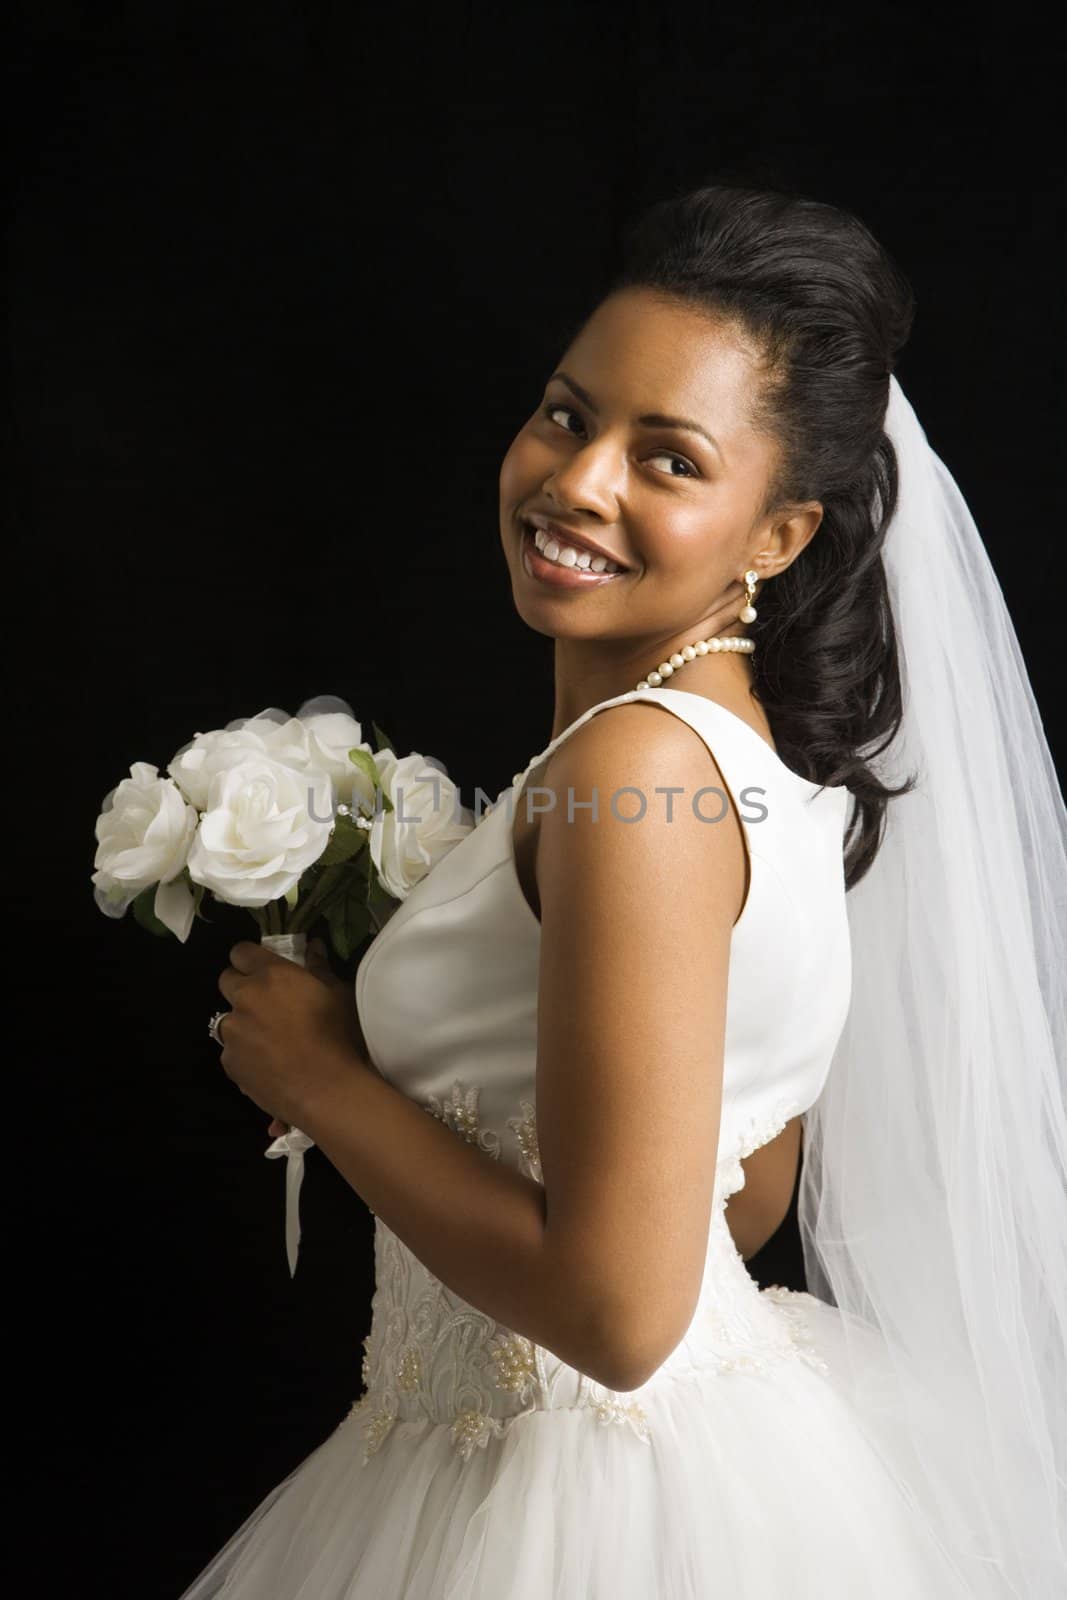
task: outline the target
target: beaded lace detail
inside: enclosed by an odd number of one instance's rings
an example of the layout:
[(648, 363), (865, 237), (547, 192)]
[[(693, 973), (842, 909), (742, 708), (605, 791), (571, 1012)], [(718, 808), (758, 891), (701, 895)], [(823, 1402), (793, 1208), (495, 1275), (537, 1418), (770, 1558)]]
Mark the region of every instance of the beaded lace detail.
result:
[(535, 1117), (535, 1109), (532, 1101), (520, 1100), (521, 1116), (507, 1118), (507, 1124), (515, 1134), (519, 1146), (520, 1166), (525, 1173), (539, 1182), (543, 1182)]
[[(763, 1372), (796, 1358), (821, 1371), (827, 1370), (811, 1339), (804, 1307), (808, 1296), (777, 1286), (760, 1291), (736, 1250), (725, 1219), (726, 1202), (745, 1183), (741, 1161), (778, 1134), (801, 1108), (782, 1100), (774, 1111), (736, 1130), (718, 1164), (707, 1258), (698, 1306), (683, 1340), (645, 1384), (628, 1394), (613, 1391), (563, 1362), (550, 1351), (467, 1304), (432, 1275), (380, 1218), (376, 1218), (376, 1286), (361, 1368), (365, 1392), (348, 1414), (362, 1426), (365, 1464), (398, 1425), (445, 1425), (459, 1458), (465, 1461), (529, 1413), (566, 1407), (583, 1409), (600, 1424), (624, 1426), (645, 1443), (651, 1442), (650, 1414), (643, 1403), (665, 1382), (698, 1376)], [(513, 1146), (480, 1124), (478, 1086), (455, 1082), (447, 1100), (431, 1095), (425, 1109), (496, 1159), (507, 1158), (541, 1182), (534, 1103), (524, 1098), (506, 1124), (514, 1138)]]
[(429, 1112), (461, 1135), (466, 1141), (477, 1145), (495, 1158), (500, 1156), (500, 1137), (490, 1130), (480, 1130), (478, 1109), (479, 1089), (477, 1085), (466, 1088), (457, 1080), (453, 1085), (450, 1098), (443, 1102), (436, 1096), (429, 1096), (426, 1108)]

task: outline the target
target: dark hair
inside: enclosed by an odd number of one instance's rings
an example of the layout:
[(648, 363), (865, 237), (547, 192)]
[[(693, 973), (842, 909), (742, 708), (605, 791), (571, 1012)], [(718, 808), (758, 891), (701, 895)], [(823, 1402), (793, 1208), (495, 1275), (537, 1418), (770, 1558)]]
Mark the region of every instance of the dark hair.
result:
[(849, 889), (868, 871), (882, 842), (887, 801), (914, 788), (914, 776), (895, 788), (883, 785), (868, 764), (895, 736), (903, 711), (896, 639), (881, 551), (898, 490), (896, 453), (884, 429), (894, 357), (908, 337), (915, 309), (911, 288), (888, 254), (857, 217), (832, 205), (774, 190), (715, 185), (673, 195), (652, 205), (624, 228), (621, 264), (596, 299), (635, 286), (736, 321), (756, 343), (765, 373), (754, 422), (779, 442), (779, 461), (761, 515), (789, 502), (820, 501), (825, 513), (814, 537), (785, 571), (760, 587), (752, 628), (754, 685), (785, 763), (813, 783), (845, 784), (855, 799), (845, 843), (845, 883)]

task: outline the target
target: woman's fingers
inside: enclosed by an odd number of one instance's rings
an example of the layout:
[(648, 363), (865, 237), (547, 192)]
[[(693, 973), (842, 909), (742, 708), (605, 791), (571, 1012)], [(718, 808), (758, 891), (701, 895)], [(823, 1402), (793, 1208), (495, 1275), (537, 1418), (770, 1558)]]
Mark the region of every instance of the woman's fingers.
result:
[(269, 1136), (278, 1137), (289, 1131), (289, 1126), (275, 1117), (271, 1122), (268, 1129)]

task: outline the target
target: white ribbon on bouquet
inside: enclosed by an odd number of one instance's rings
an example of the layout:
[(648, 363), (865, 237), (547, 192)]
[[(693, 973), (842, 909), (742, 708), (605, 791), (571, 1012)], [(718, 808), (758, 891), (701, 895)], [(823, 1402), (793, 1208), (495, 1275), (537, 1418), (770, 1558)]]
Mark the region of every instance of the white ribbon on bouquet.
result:
[[(299, 1215), (299, 1196), (304, 1174), (304, 1153), (315, 1144), (310, 1137), (296, 1127), (290, 1127), (287, 1132), (277, 1137), (264, 1152), (266, 1159), (276, 1159), (284, 1156), (287, 1160), (285, 1236), (287, 1257), (291, 1277), (295, 1275), (301, 1234)], [(261, 945), (302, 967), (306, 967), (307, 935), (302, 933), (263, 935), (260, 941)]]

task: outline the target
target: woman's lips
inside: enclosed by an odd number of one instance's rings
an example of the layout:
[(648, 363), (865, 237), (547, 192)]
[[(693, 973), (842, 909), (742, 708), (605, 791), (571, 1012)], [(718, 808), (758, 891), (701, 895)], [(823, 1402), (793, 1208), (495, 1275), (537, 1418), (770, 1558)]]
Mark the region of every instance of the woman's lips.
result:
[(597, 573), (575, 567), (565, 567), (544, 558), (538, 550), (534, 541), (534, 531), (528, 524), (523, 524), (521, 547), (521, 557), (524, 569), (529, 576), (551, 587), (564, 589), (596, 586), (618, 580), (625, 572), (608, 573), (604, 572)]

